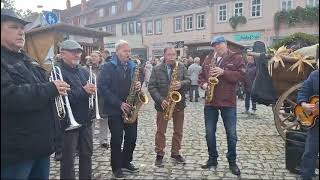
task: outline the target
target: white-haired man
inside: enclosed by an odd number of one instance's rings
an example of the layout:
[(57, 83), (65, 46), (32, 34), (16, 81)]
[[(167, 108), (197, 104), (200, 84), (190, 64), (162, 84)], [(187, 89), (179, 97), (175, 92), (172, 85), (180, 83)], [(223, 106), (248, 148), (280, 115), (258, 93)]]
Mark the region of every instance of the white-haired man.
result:
[(190, 101), (191, 103), (193, 100), (193, 93), (195, 90), (195, 102), (198, 102), (199, 94), (199, 88), (198, 79), (200, 72), (201, 74), (202, 67), (200, 65), (200, 58), (198, 57), (196, 57), (193, 64), (189, 66), (188, 71), (188, 72), (190, 76), (191, 82), (191, 86), (189, 91), (189, 95)]
[[(125, 124), (122, 116), (124, 112), (130, 112), (131, 106), (125, 102), (129, 93), (133, 75), (136, 67), (135, 63), (130, 59), (131, 49), (128, 42), (120, 40), (116, 45), (116, 54), (113, 56), (111, 61), (102, 65), (100, 77), (98, 81), (98, 88), (104, 104), (103, 114), (104, 113), (108, 115), (108, 122), (111, 135), (111, 164), (114, 178), (119, 179), (124, 179), (123, 170), (131, 172), (137, 172), (138, 170), (131, 162), (133, 158), (133, 152), (136, 146), (137, 132), (137, 122), (130, 124)], [(135, 86), (136, 90), (141, 88), (141, 82), (137, 82)], [(124, 141), (123, 150), (121, 147), (123, 140), (123, 133), (124, 132)]]

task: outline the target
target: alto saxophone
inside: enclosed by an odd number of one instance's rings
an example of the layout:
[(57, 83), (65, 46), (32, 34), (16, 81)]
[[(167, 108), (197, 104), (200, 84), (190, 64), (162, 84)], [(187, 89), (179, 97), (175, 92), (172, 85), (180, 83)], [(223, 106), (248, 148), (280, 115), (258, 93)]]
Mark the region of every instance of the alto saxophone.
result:
[[(218, 78), (216, 77), (218, 76), (212, 76), (208, 78), (208, 86), (206, 92), (206, 97), (205, 101), (208, 103), (213, 101), (213, 98), (215, 87), (219, 82)], [(214, 53), (213, 59), (210, 64), (210, 69), (214, 68), (216, 65), (216, 59), (217, 61), (216, 53)], [(210, 56), (209, 57), (210, 59)]]
[(178, 68), (179, 64), (178, 61), (176, 61), (175, 66), (172, 71), (171, 79), (170, 84), (168, 95), (167, 94), (166, 100), (168, 103), (168, 105), (164, 111), (164, 119), (168, 121), (171, 119), (172, 119), (173, 112), (175, 108), (176, 103), (180, 102), (182, 98), (181, 94), (177, 91), (174, 90), (172, 85), (174, 81), (175, 82), (178, 81)]
[(148, 96), (140, 89), (141, 90), (136, 90), (135, 87), (136, 82), (140, 81), (139, 80), (140, 74), (141, 63), (140, 61), (136, 59), (137, 63), (137, 66), (134, 72), (134, 76), (131, 83), (129, 94), (126, 100), (126, 103), (130, 105), (131, 107), (130, 111), (128, 113), (124, 113), (123, 115), (124, 123), (126, 123), (128, 124), (136, 122), (136, 121), (138, 117), (138, 113), (142, 105), (143, 104), (147, 104), (149, 100), (148, 101)]

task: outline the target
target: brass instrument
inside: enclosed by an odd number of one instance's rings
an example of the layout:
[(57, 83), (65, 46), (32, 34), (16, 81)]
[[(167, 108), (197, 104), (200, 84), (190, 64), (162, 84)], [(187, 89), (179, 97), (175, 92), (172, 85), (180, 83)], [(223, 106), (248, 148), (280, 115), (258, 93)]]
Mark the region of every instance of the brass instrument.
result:
[[(95, 112), (96, 112), (95, 116), (95, 120), (97, 120), (102, 119), (99, 112), (98, 100), (97, 89), (95, 92), (95, 95), (90, 95), (89, 100), (89, 110), (92, 110), (95, 106)], [(88, 83), (93, 84), (97, 87), (97, 80), (96, 76), (92, 71), (92, 66), (89, 66), (89, 75), (90, 73)]]
[(147, 94), (146, 94), (140, 89), (141, 90), (136, 90), (135, 87), (137, 81), (138, 83), (140, 75), (141, 62), (137, 59), (135, 59), (137, 64), (137, 66), (134, 72), (134, 76), (131, 83), (129, 94), (126, 100), (126, 103), (130, 105), (131, 107), (130, 111), (127, 113), (123, 113), (124, 124), (125, 123), (130, 124), (136, 122), (138, 117), (138, 113), (142, 105), (143, 104), (147, 104), (149, 101)]
[[(64, 96), (60, 95), (56, 97), (55, 98), (55, 103), (58, 115), (58, 116), (60, 119), (64, 119), (67, 114), (68, 116), (68, 118), (70, 123), (69, 127), (65, 129), (67, 131), (79, 128), (81, 125), (77, 123), (73, 115), (69, 100), (67, 95)], [(59, 67), (54, 65), (54, 61), (52, 61), (52, 68), (51, 75), (49, 78), (50, 81), (60, 80), (63, 81), (61, 70)], [(67, 109), (67, 113), (66, 112)]]
[(164, 119), (168, 121), (172, 118), (176, 103), (180, 102), (182, 98), (181, 94), (177, 91), (174, 90), (172, 85), (174, 81), (175, 82), (178, 81), (178, 73), (179, 63), (180, 62), (176, 61), (175, 66), (172, 71), (171, 79), (170, 84), (168, 95), (167, 94), (166, 100), (168, 103), (168, 105), (164, 111)]
[[(214, 92), (215, 87), (219, 82), (218, 78), (215, 76), (211, 77), (209, 77), (208, 80), (208, 86), (206, 92), (206, 96), (205, 100), (207, 103), (212, 102), (213, 98)], [(213, 60), (214, 61), (211, 61), (210, 65), (210, 69), (214, 68), (216, 65), (216, 59), (217, 61), (216, 53), (214, 53)], [(210, 59), (210, 56), (209, 57)]]

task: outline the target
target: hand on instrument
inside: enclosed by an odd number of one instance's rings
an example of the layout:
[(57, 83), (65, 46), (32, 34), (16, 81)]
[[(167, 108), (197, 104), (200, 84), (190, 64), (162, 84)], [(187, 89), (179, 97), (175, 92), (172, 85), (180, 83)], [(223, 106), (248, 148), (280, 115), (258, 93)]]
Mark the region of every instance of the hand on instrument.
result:
[(128, 104), (124, 102), (122, 102), (121, 107), (121, 111), (122, 109), (123, 113), (127, 113), (130, 112), (131, 108), (132, 107)]
[(318, 106), (315, 104), (311, 104), (303, 102), (304, 103), (301, 103), (302, 108), (306, 111), (305, 112), (309, 114), (317, 110)]
[(208, 87), (208, 83), (204, 83), (202, 86), (203, 91), (204, 90), (207, 90)]
[(169, 103), (165, 100), (163, 100), (161, 104), (161, 106), (163, 110), (167, 108), (168, 104)]
[(139, 82), (136, 82), (135, 87), (136, 90), (140, 90), (141, 88), (141, 82), (137, 81)]
[(67, 91), (71, 90), (70, 89), (70, 85), (63, 81), (59, 80), (54, 80), (56, 81), (52, 81), (55, 85), (60, 95), (67, 95)]
[(219, 67), (215, 67), (210, 70), (210, 75), (213, 76), (217, 76), (215, 77), (221, 76), (224, 72), (225, 71), (221, 68)]
[(181, 82), (179, 81), (175, 81), (175, 83), (174, 81), (172, 85), (173, 89), (173, 90), (177, 91), (178, 90), (181, 88)]
[(95, 94), (96, 88), (97, 87), (93, 84), (87, 84), (83, 87), (86, 92), (87, 93), (91, 95)]

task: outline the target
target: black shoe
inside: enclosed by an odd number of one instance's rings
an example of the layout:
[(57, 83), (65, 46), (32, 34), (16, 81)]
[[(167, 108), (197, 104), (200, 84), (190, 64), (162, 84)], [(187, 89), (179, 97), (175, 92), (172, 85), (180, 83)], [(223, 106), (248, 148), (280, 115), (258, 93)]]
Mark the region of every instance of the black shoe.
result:
[(204, 169), (209, 169), (213, 167), (216, 168), (218, 164), (217, 160), (210, 160), (210, 159), (205, 163), (207, 164), (202, 165), (201, 168)]
[(163, 165), (162, 163), (163, 161), (163, 156), (159, 155), (156, 156), (155, 166), (160, 167), (164, 166)]
[(127, 172), (134, 173), (139, 172), (139, 169), (135, 167), (132, 163), (128, 163), (128, 164), (123, 166), (122, 170)]
[(117, 169), (113, 171), (113, 179), (124, 179), (124, 177), (123, 173), (121, 169)]
[(240, 176), (241, 173), (239, 168), (236, 163), (237, 162), (229, 162), (229, 169), (231, 170), (232, 174), (239, 176)]
[(190, 102), (193, 102), (192, 98), (191, 100), (190, 98)]
[(60, 152), (55, 152), (54, 159), (56, 161), (60, 161), (62, 157), (62, 153)]
[(184, 164), (185, 163), (185, 159), (180, 155), (171, 155), (171, 158), (176, 159), (174, 160), (178, 163), (183, 163)]

